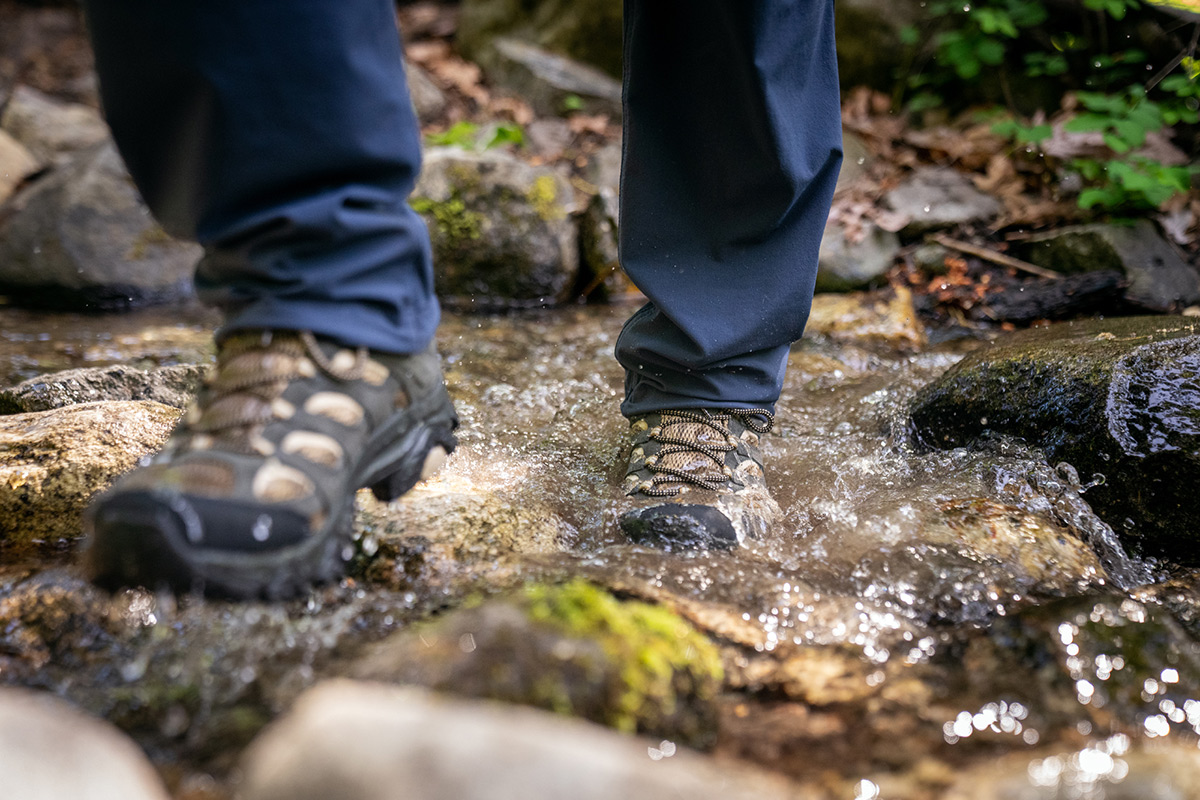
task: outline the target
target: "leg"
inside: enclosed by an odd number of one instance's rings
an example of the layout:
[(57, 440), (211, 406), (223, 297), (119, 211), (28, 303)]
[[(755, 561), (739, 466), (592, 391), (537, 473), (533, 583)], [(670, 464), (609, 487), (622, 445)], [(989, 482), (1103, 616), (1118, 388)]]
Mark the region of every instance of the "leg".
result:
[(665, 408), (772, 408), (780, 393), (788, 346), (801, 336), (811, 303), (818, 251), (841, 159), (840, 107), (834, 44), (832, 0), (626, 0), (626, 123), (620, 232), (622, 266), (651, 301), (629, 320), (617, 344), (617, 357), (626, 370), (626, 397), (621, 411), (629, 416)]
[(626, 0), (625, 150), (620, 231), (622, 265), (650, 301), (627, 322), (615, 349), (627, 375), (623, 413), (632, 419), (632, 446), (625, 488), (635, 508), (622, 516), (621, 525), (630, 538), (676, 544), (729, 546), (766, 532), (780, 511), (766, 490), (757, 438), (770, 430), (791, 343), (801, 336), (810, 309), (820, 243), (841, 160), (840, 110), (833, 28), (833, 0)]
[(119, 146), (151, 208), (171, 231), (197, 238), (207, 250), (196, 279), (200, 294), (226, 311), (215, 372), (162, 453), (150, 465), (125, 476), (89, 509), (89, 569), (106, 586), (170, 584), (173, 588), (244, 597), (289, 595), (339, 575), (349, 547), (356, 489), (368, 486), (383, 500), (405, 492), (453, 447), (454, 416), (430, 342), (437, 322), (427, 230), (406, 202), (419, 166), (419, 132), (404, 83), (399, 40), (391, 0), (87, 0), (106, 110)]

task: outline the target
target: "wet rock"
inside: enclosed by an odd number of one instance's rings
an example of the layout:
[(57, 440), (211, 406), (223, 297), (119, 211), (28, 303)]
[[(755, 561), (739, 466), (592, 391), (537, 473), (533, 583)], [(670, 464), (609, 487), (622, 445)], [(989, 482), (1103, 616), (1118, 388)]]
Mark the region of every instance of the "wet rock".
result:
[(913, 429), (923, 442), (936, 448), (962, 447), (1001, 434), (1020, 438), (1043, 450), (1050, 462), (1068, 461), (1087, 483), (1102, 483), (1088, 489), (1087, 500), (1124, 540), (1151, 554), (1170, 555), (1186, 563), (1196, 562), (1196, 514), (1191, 489), (1200, 478), (1200, 386), (1200, 326), (1190, 318), (1147, 317), (1077, 322), (1016, 334), (964, 359), (918, 396), (912, 410)]
[(561, 115), (569, 111), (580, 111), (593, 114), (606, 114), (618, 120), (622, 113), (622, 87), (620, 82), (598, 70), (518, 39), (502, 37), (491, 43), (495, 53), (483, 63), (491, 81), (526, 101), (539, 114), (545, 116)]
[(606, 591), (579, 580), (561, 586), (531, 585), (509, 598), (455, 611), (413, 630), (401, 633), (373, 648), (353, 671), (354, 677), (422, 685), (440, 691), (530, 705), (602, 723), (628, 733), (641, 732), (695, 746), (710, 745), (715, 733), (715, 699), (723, 675), (715, 648), (687, 623), (667, 610), (632, 601), (621, 602)]
[(2, 204), (24, 180), (38, 171), (40, 164), (24, 146), (0, 129), (0, 204)]
[(62, 798), (88, 798), (92, 800), (167, 800), (169, 795), (151, 764), (137, 746), (111, 725), (82, 713), (67, 703), (48, 694), (10, 688), (0, 688), (0, 775), (4, 775), (4, 792), (6, 796), (23, 800), (58, 800)]
[(620, 77), (622, 68), (622, 3), (617, 0), (469, 0), (463, 3), (455, 44), (469, 57), (485, 65), (494, 53), (493, 47), (499, 37), (511, 36), (530, 42), (557, 54), (567, 56), (597, 67), (613, 77)]
[(322, 684), (301, 698), (293, 712), (253, 744), (243, 763), (245, 800), (380, 800), (397, 797), (398, 786), (412, 800), (480, 800), (500, 797), (555, 798), (648, 800), (674, 796), (710, 800), (769, 800), (794, 796), (788, 784), (738, 764), (709, 760), (670, 742), (625, 737), (589, 724), (523, 708), (449, 699), (410, 689), (339, 681)]
[(174, 241), (154, 223), (131, 183), (113, 144), (109, 143), (81, 152), (49, 176), (27, 187), (11, 200), (12, 213), (0, 225), (0, 284), (12, 300), (21, 304), (96, 310), (178, 300), (191, 295), (192, 272), (201, 252), (198, 245)]
[(93, 148), (109, 139), (109, 131), (99, 113), (93, 108), (80, 104), (62, 102), (23, 84), (14, 89), (0, 117), (0, 128), (26, 147), (40, 163), (62, 164), (72, 153)]
[(40, 376), (8, 389), (0, 390), (0, 414), (9, 414), (45, 411), (69, 405), (105, 400), (112, 401), (144, 400), (184, 409), (198, 390), (209, 369), (206, 365), (189, 364), (162, 367), (148, 371), (122, 365), (71, 370)]
[(985, 222), (998, 216), (1002, 209), (999, 201), (977, 189), (966, 176), (951, 168), (921, 168), (902, 184), (887, 194), (884, 201), (891, 210), (906, 217), (910, 220), (903, 230), (904, 236), (913, 236), (931, 230), (965, 224)]
[(580, 295), (593, 299), (604, 300), (628, 292), (629, 281), (620, 268), (619, 257), (619, 244), (616, 208), (618, 200), (608, 189), (602, 189), (590, 201), (579, 221), (579, 230), (581, 249), (581, 282)]
[(571, 218), (575, 202), (572, 188), (561, 175), (549, 168), (531, 166), (502, 151), (474, 153), (448, 148), (432, 150), (426, 154), (424, 168), (413, 195), (412, 205), (427, 220), (432, 238), (438, 292), (449, 304), (471, 308), (536, 306), (564, 300), (575, 284), (579, 261), (576, 227)]
[(26, 580), (18, 581), (11, 586), (0, 586), (0, 666), (10, 679), (15, 675), (31, 678), (51, 663), (62, 669), (78, 669), (88, 664), (95, 654), (107, 648), (119, 631), (119, 627), (110, 617), (107, 599), (101, 592), (79, 577), (61, 570), (48, 570)]
[(1131, 743), (1128, 736), (1119, 734), (1090, 744), (1078, 750), (1042, 755), (1036, 758), (1020, 755), (1009, 756), (994, 764), (975, 768), (960, 776), (940, 800), (1007, 800), (1020, 797), (1024, 800), (1057, 800), (1064, 797), (1093, 797), (1108, 800), (1145, 800), (1149, 798), (1200, 798), (1200, 751), (1194, 745), (1181, 742), (1165, 742), (1157, 745)]
[(1175, 310), (1200, 301), (1200, 275), (1160, 233), (1151, 220), (1141, 220), (1131, 226), (1097, 224), (1070, 227), (1032, 237), (1024, 246), (1024, 256), (1031, 262), (1063, 273), (1074, 273), (1110, 270), (1123, 272), (1128, 282), (1125, 297), (1130, 302), (1151, 311)]
[(406, 59), (404, 66), (408, 90), (415, 110), (419, 119), (424, 122), (437, 118), (445, 111), (448, 101), (445, 95), (428, 74), (422, 68)]
[(135, 464), (139, 458), (161, 448), (179, 416), (179, 410), (148, 401), (86, 403), (46, 412), (14, 414), (0, 417), (0, 544), (9, 549), (73, 540), (79, 538), (81, 512), (93, 495)]
[(846, 229), (832, 220), (826, 227), (820, 248), (816, 286), (817, 292), (836, 292), (857, 290), (880, 280), (892, 265), (900, 248), (899, 238), (893, 233), (886, 231), (871, 223), (866, 223), (860, 239), (856, 235), (852, 241)]
[(902, 287), (877, 292), (862, 292), (846, 294), (819, 294), (815, 296), (806, 329), (806, 333), (826, 336), (837, 340), (882, 343), (902, 348), (916, 349), (926, 342), (924, 330), (913, 307), (911, 291)]

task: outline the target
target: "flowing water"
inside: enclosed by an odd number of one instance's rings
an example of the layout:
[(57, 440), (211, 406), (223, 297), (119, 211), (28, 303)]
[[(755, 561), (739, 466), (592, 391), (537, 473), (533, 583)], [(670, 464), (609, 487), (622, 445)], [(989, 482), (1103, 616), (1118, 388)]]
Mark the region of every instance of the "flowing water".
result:
[[(502, 591), (526, 581), (582, 576), (614, 590), (670, 606), (722, 644), (727, 676), (718, 753), (756, 761), (794, 776), (820, 797), (941, 797), (967, 779), (1017, 787), (1011, 797), (1108, 797), (1157, 764), (1147, 747), (1165, 742), (1193, 756), (1200, 727), (1200, 582), (1193, 573), (1131, 558), (1086, 502), (1088, 488), (1104, 476), (1082, 476), (1019, 442), (997, 440), (975, 450), (926, 451), (910, 439), (906, 413), (913, 394), (981, 342), (956, 338), (915, 353), (860, 341), (810, 338), (794, 346), (774, 434), (763, 439), (769, 482), (786, 515), (769, 537), (731, 553), (675, 552), (629, 544), (617, 527), (620, 456), (625, 426), (617, 411), (622, 377), (611, 353), (626, 309), (583, 307), (516, 316), (448, 316), (439, 334), (451, 391), (463, 421), (459, 448), (442, 473), (390, 507), (363, 496), (353, 579), (294, 603), (233, 605), (126, 591), (109, 601), (76, 578), (69, 553), (50, 565), (0, 564), (0, 681), (49, 688), (118, 723), (153, 753), (184, 795), (217, 797), (240, 745), (309, 684), (342, 671), (363, 645), (473, 595)], [(118, 317), (46, 317), (0, 308), (0, 385), (59, 368), (121, 362), (144, 366), (211, 359), (204, 312), (135, 314)], [(1172, 783), (1161, 797), (1194, 796)]]

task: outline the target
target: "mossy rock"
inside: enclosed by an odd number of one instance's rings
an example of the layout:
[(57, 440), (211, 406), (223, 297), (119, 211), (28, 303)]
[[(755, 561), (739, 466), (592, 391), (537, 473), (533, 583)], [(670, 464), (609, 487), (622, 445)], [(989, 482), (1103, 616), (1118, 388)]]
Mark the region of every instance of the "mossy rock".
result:
[(624, 601), (589, 583), (577, 580), (560, 586), (532, 585), (513, 595), (456, 611), (380, 643), (359, 662), (353, 676), (420, 684), (441, 691), (531, 705), (605, 724), (629, 733), (645, 733), (700, 747), (713, 744), (716, 722), (716, 698), (724, 675), (715, 645), (672, 611), (641, 602)]
[(1014, 436), (1042, 449), (1051, 463), (1069, 461), (1086, 483), (1101, 474), (1104, 482), (1089, 489), (1085, 498), (1126, 542), (1142, 552), (1188, 563), (1200, 562), (1200, 511), (1193, 494), (1200, 478), (1200, 321), (1184, 317), (1145, 317), (1075, 322), (1016, 334), (964, 359), (916, 397), (911, 416), (914, 434), (925, 445), (941, 448), (969, 446), (999, 435)]

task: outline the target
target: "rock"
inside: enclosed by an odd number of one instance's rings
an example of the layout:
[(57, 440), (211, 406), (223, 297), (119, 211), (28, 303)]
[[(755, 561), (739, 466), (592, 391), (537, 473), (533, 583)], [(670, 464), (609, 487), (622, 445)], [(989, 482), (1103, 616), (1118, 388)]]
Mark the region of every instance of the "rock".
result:
[(574, 138), (574, 134), (571, 130), (569, 121), (558, 117), (542, 117), (534, 120), (524, 127), (524, 141), (525, 151), (528, 155), (552, 162), (562, 157)]
[(0, 416), (0, 543), (9, 549), (79, 539), (81, 513), (92, 496), (134, 465), (139, 458), (161, 448), (179, 416), (178, 410), (150, 401), (85, 403), (51, 411)]
[(891, 268), (900, 248), (900, 242), (896, 234), (884, 230), (869, 222), (864, 223), (863, 239), (855, 241), (849, 241), (846, 229), (831, 220), (826, 226), (819, 253), (816, 292), (834, 292), (861, 289), (878, 280)]
[(839, 79), (843, 90), (848, 91), (859, 86), (868, 86), (886, 93), (891, 93), (897, 85), (897, 75), (903, 75), (910, 63), (913, 47), (903, 42), (901, 32), (905, 27), (926, 19), (927, 13), (917, 0), (840, 0), (835, 18), (839, 73)]
[(1179, 309), (1200, 301), (1200, 275), (1159, 232), (1151, 220), (1140, 220), (1131, 226), (1098, 224), (1069, 227), (1032, 237), (1023, 247), (1025, 259), (1040, 266), (1066, 273), (1112, 270), (1123, 271), (1128, 281), (1125, 297), (1128, 301), (1149, 310), (1160, 312)]
[(100, 114), (94, 109), (84, 105), (59, 101), (30, 87), (21, 85), (15, 88), (0, 117), (0, 128), (26, 147), (38, 162), (60, 164), (73, 153), (92, 148), (109, 139), (109, 131)]
[(46, 693), (0, 687), (0, 773), (4, 778), (4, 792), (6, 796), (23, 800), (60, 800), (64, 798), (86, 798), (90, 800), (168, 800), (169, 795), (151, 764), (137, 746), (111, 725), (82, 713), (67, 703)]
[(409, 93), (419, 120), (423, 123), (438, 117), (445, 111), (448, 102), (446, 96), (427, 73), (419, 66), (406, 59), (404, 65)]
[(1168, 555), (1186, 563), (1197, 563), (1197, 519), (1192, 492), (1200, 476), (1200, 325), (1194, 319), (1150, 317), (1083, 321), (1027, 331), (998, 340), (992, 347), (970, 355), (919, 394), (912, 409), (912, 427), (922, 443), (939, 448), (965, 447), (998, 434), (1018, 437), (1043, 450), (1051, 463), (1068, 461), (1087, 483), (1102, 475), (1103, 484), (1088, 488), (1086, 499), (1123, 539), (1149, 554)]
[(147, 400), (181, 409), (186, 408), (192, 397), (198, 390), (209, 369), (206, 365), (188, 364), (162, 367), (148, 371), (122, 365), (71, 370), (40, 376), (0, 392), (0, 415), (44, 411), (70, 405), (104, 400), (113, 401)]
[(514, 596), (451, 612), (423, 626), (397, 634), (373, 648), (352, 671), (352, 677), (422, 685), (439, 691), (529, 705), (605, 724), (627, 733), (644, 733), (699, 747), (711, 744), (715, 736), (716, 700), (723, 672), (715, 647), (689, 624), (667, 610), (639, 602), (621, 601), (591, 584), (577, 580), (562, 586), (530, 585)]
[(911, 254), (913, 264), (917, 269), (929, 274), (942, 275), (948, 272), (946, 258), (953, 255), (952, 251), (942, 245), (932, 242), (925, 242), (916, 247)]
[(985, 222), (999, 215), (1003, 208), (996, 199), (977, 190), (969, 179), (952, 168), (920, 168), (903, 183), (885, 196), (885, 205), (895, 212), (906, 216), (911, 220), (903, 230), (905, 236), (914, 236), (927, 231), (958, 225)]
[(842, 133), (843, 145), (843, 158), (835, 190), (835, 196), (850, 188), (867, 174), (867, 163), (873, 158), (863, 137), (853, 131), (844, 129)]
[(90, 655), (112, 643), (120, 627), (111, 617), (107, 596), (80, 577), (65, 570), (48, 570), (4, 590), (0, 597), (0, 666), (7, 676), (20, 674), (27, 679), (41, 673), (51, 663), (62, 669), (80, 669), (88, 664)]
[(467, 0), (463, 3), (455, 42), (462, 52), (475, 61), (485, 64), (494, 53), (493, 47), (498, 38), (511, 36), (530, 42), (555, 53), (573, 58), (596, 67), (615, 78), (621, 77), (623, 33), (621, 0)]
[(883, 343), (907, 349), (920, 348), (926, 341), (924, 330), (913, 307), (911, 292), (904, 286), (878, 292), (862, 292), (847, 294), (819, 294), (815, 296), (806, 328), (806, 333), (828, 336), (834, 339)]
[(154, 222), (132, 186), (113, 144), (109, 143), (78, 153), (51, 175), (28, 186), (10, 201), (12, 213), (0, 224), (0, 287), (18, 304), (98, 310), (178, 300), (190, 296), (193, 270), (202, 252), (198, 245), (174, 241)]
[(0, 204), (4, 203), (24, 180), (38, 171), (41, 165), (23, 145), (0, 129)]
[(580, 111), (592, 114), (606, 114), (615, 119), (622, 117), (622, 87), (620, 82), (598, 70), (518, 39), (503, 37), (493, 43), (494, 55), (484, 62), (488, 77), (496, 84), (503, 87), (529, 104), (539, 116), (561, 115), (568, 111)]
[(741, 765), (707, 759), (669, 742), (625, 737), (590, 724), (524, 708), (448, 699), (412, 689), (364, 684), (341, 680), (323, 683), (300, 698), (292, 712), (252, 744), (243, 760), (245, 800), (387, 800), (401, 795), (412, 800), (492, 800), (496, 798), (575, 798), (579, 800), (648, 800), (675, 796), (703, 800), (776, 800), (794, 795), (787, 783)]
[(533, 167), (500, 150), (472, 153), (452, 148), (429, 150), (411, 205), (425, 217), (431, 231), (438, 293), (452, 305), (472, 308), (538, 306), (564, 300), (574, 286), (579, 264), (577, 232), (571, 216), (575, 203), (573, 189), (561, 175), (548, 167)]

